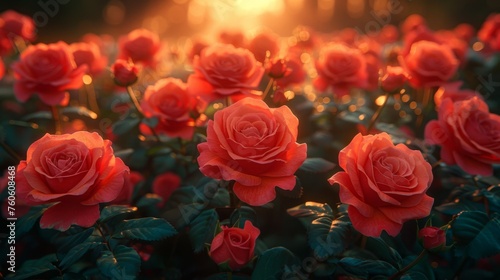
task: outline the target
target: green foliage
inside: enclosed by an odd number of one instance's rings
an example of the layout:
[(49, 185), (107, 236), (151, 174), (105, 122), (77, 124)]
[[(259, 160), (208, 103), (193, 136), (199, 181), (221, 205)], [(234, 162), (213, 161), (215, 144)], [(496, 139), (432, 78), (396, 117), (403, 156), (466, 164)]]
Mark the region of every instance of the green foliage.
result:
[(298, 257), (293, 254), (292, 252), (285, 248), (281, 247), (276, 247), (267, 250), (260, 255), (257, 260), (252, 274), (252, 280), (261, 280), (288, 279), (283, 277), (284, 272), (286, 267), (296, 267), (300, 265), (300, 261)]
[(135, 239), (147, 241), (154, 241), (159, 240), (170, 237), (176, 234), (177, 232), (166, 220), (158, 218), (146, 217), (148, 218), (142, 218), (129, 220), (125, 220), (116, 226), (113, 236), (111, 237), (116, 238), (122, 238)]
[(102, 255), (97, 259), (97, 265), (99, 270), (102, 274), (110, 279), (122, 280), (131, 279), (135, 279), (135, 277), (140, 270), (141, 261), (140, 257), (136, 251), (132, 248), (121, 245), (119, 245), (112, 252), (108, 250), (102, 251)]
[(38, 259), (29, 260), (22, 264), (18, 270), (13, 274), (8, 275), (5, 279), (12, 280), (20, 280), (27, 279), (32, 277), (41, 275), (48, 272), (57, 270), (57, 267), (53, 264), (57, 262), (57, 258), (55, 254), (50, 254)]
[(218, 216), (217, 212), (213, 209), (211, 209), (202, 211), (190, 224), (189, 237), (193, 246), (194, 252), (199, 253), (205, 248), (205, 244), (210, 243), (215, 235), (218, 224)]

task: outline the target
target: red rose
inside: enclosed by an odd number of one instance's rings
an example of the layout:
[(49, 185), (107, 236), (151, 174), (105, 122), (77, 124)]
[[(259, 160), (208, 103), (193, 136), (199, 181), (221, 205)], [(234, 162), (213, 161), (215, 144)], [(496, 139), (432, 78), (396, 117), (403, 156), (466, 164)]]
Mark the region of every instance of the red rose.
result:
[(444, 99), (439, 107), (438, 114), (438, 120), (434, 120), (428, 123), (425, 129), (425, 138), (432, 144), (436, 144), (441, 146), (441, 159), (447, 164), (451, 165), (455, 164), (459, 165), (462, 169), (471, 174), (489, 176), (493, 173), (492, 163), (500, 163), (500, 116), (489, 113), (488, 107), (486, 103), (477, 97), (474, 97), (470, 99), (461, 101), (454, 101), (448, 98)]
[(254, 54), (256, 60), (263, 63), (265, 61), (267, 53), (269, 52), (269, 57), (271, 58), (275, 56), (280, 51), (279, 44), (279, 36), (271, 31), (262, 31), (254, 37), (250, 41), (248, 45), (248, 49)]
[(0, 57), (0, 81), (2, 80), (5, 73), (5, 66), (2, 59)]
[(40, 222), (41, 228), (54, 228), (62, 231), (66, 230), (72, 225), (87, 227), (92, 226), (100, 216), (99, 203), (109, 202), (115, 199), (123, 189), (125, 175), (130, 171), (121, 159), (114, 156), (110, 141), (104, 140), (96, 133), (81, 131), (72, 134), (56, 135), (46, 135), (32, 144), (27, 150), (27, 159), (20, 162), (18, 166), (16, 179), (17, 187), (17, 195), (31, 205), (55, 203), (44, 212)]
[(459, 63), (452, 51), (447, 45), (441, 45), (437, 43), (428, 41), (420, 41), (413, 44), (409, 54), (400, 59), (402, 64), (409, 75), (409, 81), (412, 86), (416, 88), (439, 86), (451, 79), (457, 70)]
[(339, 154), (339, 165), (346, 171), (337, 173), (329, 179), (330, 184), (339, 183), (340, 187), (339, 197), (342, 203), (348, 204), (348, 214), (355, 229), (366, 236), (379, 237), (383, 229), (391, 236), (396, 236), (400, 231), (404, 222), (413, 219), (423, 218), (429, 215), (433, 204), (433, 198), (426, 195), (426, 191), (429, 187), (433, 178), (431, 166), (424, 159), (421, 152), (409, 149), (405, 144), (394, 145), (386, 132), (381, 134), (363, 136), (359, 133)]
[[(158, 124), (153, 128), (157, 133), (164, 134), (170, 137), (180, 137), (188, 140), (192, 138), (194, 132), (196, 120), (193, 117), (193, 113), (197, 113), (198, 100), (187, 92), (187, 85), (178, 79), (172, 78), (166, 78), (158, 81), (152, 86), (148, 86), (141, 101), (141, 107), (145, 116), (149, 118), (154, 117), (158, 118)], [(149, 129), (142, 125), (141, 130), (148, 134)]]
[(130, 174), (126, 174), (123, 188), (119, 195), (111, 202), (114, 204), (128, 204), (131, 202), (132, 196), (134, 192), (135, 187), (139, 182), (144, 180), (144, 178), (141, 173), (135, 171), (131, 171)]
[(125, 86), (123, 87), (129, 86), (135, 83), (138, 78), (139, 68), (132, 63), (122, 59), (118, 59), (111, 67), (111, 70), (113, 74), (115, 83), (120, 86)]
[(186, 54), (189, 61), (191, 62), (193, 61), (195, 57), (200, 55), (202, 50), (206, 48), (206, 47), (210, 45), (208, 42), (201, 38), (196, 38), (191, 41), (190, 40), (190, 44), (188, 48), (187, 54)]
[(89, 43), (82, 42), (78, 43), (74, 43), (70, 45), (70, 48), (77, 66), (87, 65), (88, 69), (88, 73), (93, 76), (97, 76), (99, 74), (103, 71), (107, 64), (107, 57), (103, 56), (98, 46), (93, 43)]
[(131, 59), (135, 63), (141, 63), (147, 66), (155, 67), (157, 60), (157, 56), (160, 50), (161, 45), (158, 35), (148, 30), (144, 29), (136, 29), (127, 34), (119, 39), (119, 51), (118, 58), (124, 59), (126, 60)]
[(34, 41), (36, 35), (35, 30), (35, 26), (34, 22), (32, 18), (16, 12), (12, 10), (8, 10), (0, 14), (0, 33), (5, 34), (7, 38), (12, 39), (10, 40), (16, 39), (15, 36), (19, 37), (30, 42)]
[(163, 198), (163, 202), (159, 203), (159, 207), (162, 207), (168, 200), (172, 194), (176, 189), (180, 187), (181, 183), (181, 178), (175, 173), (168, 172), (158, 176), (154, 179), (152, 188), (153, 192)]
[(85, 66), (76, 67), (73, 57), (67, 44), (63, 42), (47, 45), (41, 43), (33, 46), (29, 46), (20, 56), (20, 61), (14, 63), (12, 67), (16, 81), (14, 88), (16, 97), (19, 101), (24, 102), (28, 100), (32, 94), (37, 93), (41, 101), (49, 105), (67, 105), (69, 101), (69, 94), (66, 90), (73, 89), (77, 89), (83, 85), (82, 78), (86, 70)]
[(291, 74), (292, 70), (292, 69), (287, 67), (287, 63), (285, 59), (281, 58), (274, 58), (267, 62), (266, 65), (265, 69), (268, 76), (274, 79), (280, 79), (285, 77)]
[(446, 235), (445, 231), (437, 227), (435, 227), (429, 226), (431, 227), (426, 227), (419, 230), (418, 237), (422, 242), (423, 243), (423, 247), (428, 250), (437, 250), (445, 246), (446, 244)]
[(426, 21), (421, 15), (417, 14), (412, 14), (405, 19), (401, 26), (402, 31), (405, 35), (406, 34), (412, 31), (421, 27), (426, 27), (427, 25)]
[(488, 46), (491, 50), (496, 51), (500, 51), (500, 14), (491, 14), (483, 24), (478, 33), (478, 38)]
[(392, 44), (398, 41), (399, 39), (399, 32), (397, 27), (393, 25), (389, 24), (383, 26), (378, 37), (378, 41), (382, 44)]
[(391, 92), (402, 88), (406, 82), (407, 80), (407, 76), (403, 68), (398, 66), (387, 66), (386, 71), (380, 82), (381, 83), (381, 87), (384, 91)]
[(367, 68), (365, 58), (359, 50), (342, 44), (332, 43), (322, 49), (320, 57), (316, 62), (316, 68), (318, 72), (318, 78), (315, 79), (313, 83), (316, 88), (320, 91), (324, 91), (330, 86), (332, 87), (335, 95), (342, 96), (349, 94), (349, 89), (356, 87), (364, 87), (367, 83)]
[(435, 34), (425, 26), (421, 26), (412, 31), (404, 36), (404, 40), (403, 49), (402, 48), (401, 53), (404, 57), (405, 56), (410, 52), (413, 45), (414, 44), (421, 41), (427, 41), (434, 42), (440, 44), (441, 44), (441, 42)]
[(256, 240), (260, 233), (259, 229), (253, 226), (251, 222), (247, 220), (243, 229), (239, 228), (229, 228), (225, 226), (222, 226), (222, 232), (216, 235), (212, 241), (209, 254), (213, 261), (219, 264), (227, 263), (232, 270), (236, 270), (246, 265), (246, 264), (253, 259)]
[(233, 100), (237, 100), (247, 96), (256, 96), (261, 95), (261, 92), (255, 90), (258, 86), (264, 73), (264, 69), (261, 63), (256, 61), (253, 55), (249, 50), (235, 47), (231, 45), (225, 45), (217, 44), (203, 49), (200, 56), (195, 58), (193, 62), (195, 73), (189, 76), (188, 83), (190, 92), (199, 96), (209, 103), (215, 100), (224, 98), (230, 96)]
[(480, 93), (476, 91), (468, 89), (462, 89), (460, 88), (463, 82), (459, 81), (445, 84), (440, 87), (436, 92), (434, 96), (434, 101), (437, 107), (439, 107), (444, 99), (448, 98), (455, 102), (469, 99), (475, 97), (479, 97), (477, 98), (483, 99)]
[(285, 65), (287, 69), (287, 72), (285, 76), (280, 78), (276, 80), (276, 84), (282, 88), (286, 88), (290, 86), (298, 85), (302, 84), (305, 80), (307, 75), (305, 70), (303, 64), (298, 57), (292, 55), (285, 58)]
[(212, 178), (236, 181), (233, 188), (234, 192), (241, 201), (255, 206), (262, 205), (273, 200), (276, 196), (275, 186), (289, 191), (294, 188), (296, 181), (294, 174), (306, 158), (306, 144), (296, 144), (298, 121), (288, 107), (284, 106), (274, 109), (269, 108), (262, 100), (246, 98), (214, 114), (214, 120), (208, 121), (207, 136), (207, 142), (198, 145), (199, 153), (198, 162), (202, 173)]
[(453, 31), (457, 37), (464, 41), (468, 43), (469, 42), (474, 38), (475, 34), (475, 29), (472, 25), (465, 23), (461, 23), (455, 27)]
[(245, 35), (242, 31), (238, 30), (223, 30), (219, 33), (218, 38), (220, 43), (224, 44), (228, 44), (232, 45), (237, 48), (243, 48), (246, 44), (246, 39)]

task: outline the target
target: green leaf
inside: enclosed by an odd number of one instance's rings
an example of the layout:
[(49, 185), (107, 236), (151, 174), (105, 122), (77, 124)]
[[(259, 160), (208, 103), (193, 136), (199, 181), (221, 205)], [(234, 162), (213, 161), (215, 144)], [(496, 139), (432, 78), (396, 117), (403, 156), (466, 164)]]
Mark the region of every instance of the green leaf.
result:
[(254, 280), (265, 280), (284, 279), (283, 274), (285, 271), (285, 267), (292, 267), (299, 266), (300, 262), (299, 258), (286, 248), (280, 247), (276, 247), (266, 251), (260, 256), (258, 257), (251, 279)]
[(398, 271), (398, 270), (388, 263), (383, 261), (377, 260), (364, 260), (353, 258), (346, 257), (340, 260), (338, 264), (342, 269), (350, 274), (359, 278), (368, 279), (378, 276), (390, 276)]
[(246, 280), (250, 279), (250, 277), (245, 275), (237, 275), (231, 272), (222, 272), (224, 273), (220, 273), (214, 274), (212, 275), (207, 278), (203, 278), (206, 280)]
[(234, 227), (243, 228), (245, 223), (245, 221), (249, 220), (254, 225), (257, 219), (257, 215), (254, 209), (248, 206), (241, 206), (240, 208), (236, 208), (233, 212), (230, 217), (230, 224)]
[(153, 167), (154, 171), (158, 174), (164, 173), (173, 169), (176, 165), (176, 160), (169, 154), (167, 155), (159, 155), (154, 157), (153, 160)]
[(342, 218), (333, 219), (332, 217), (326, 216), (315, 219), (308, 228), (308, 239), (310, 247), (313, 249), (314, 256), (319, 260), (324, 260), (331, 256), (338, 256), (349, 246), (347, 241), (351, 238), (354, 231), (351, 223), (348, 219)]
[[(91, 236), (95, 229), (94, 227), (85, 229), (73, 227), (66, 231), (67, 232), (62, 232), (54, 236), (51, 242), (58, 246), (58, 256), (61, 260), (61, 255), (63, 255), (77, 245), (85, 241)], [(76, 232), (72, 232), (72, 230), (76, 230)]]
[(85, 107), (81, 106), (72, 106), (70, 107), (65, 107), (61, 109), (61, 113), (66, 114), (76, 114), (80, 116), (84, 116), (94, 120), (97, 119), (98, 115), (94, 112), (90, 110)]
[(140, 122), (140, 118), (125, 118), (125, 119), (117, 121), (112, 125), (112, 129), (113, 133), (114, 134), (118, 136), (123, 135), (132, 130), (133, 129), (137, 128)]
[(113, 252), (107, 250), (102, 252), (102, 254), (97, 260), (97, 265), (102, 274), (103, 274), (109, 278), (114, 279), (121, 280), (134, 279), (140, 270), (141, 261), (140, 257), (136, 251), (132, 248), (121, 245), (118, 245)]
[(155, 128), (157, 125), (159, 121), (160, 120), (156, 117), (152, 117), (148, 118), (145, 118), (142, 120), (142, 124), (143, 123), (149, 127), (151, 128)]
[(18, 238), (29, 232), (48, 207), (47, 205), (42, 205), (40, 206), (35, 206), (31, 208), (28, 212), (17, 220), (16, 225), (16, 237)]
[(333, 216), (333, 211), (329, 205), (325, 203), (307, 202), (306, 203), (289, 209), (287, 211), (288, 214), (294, 217), (300, 218), (305, 217), (310, 217), (315, 218), (323, 216)]
[(365, 249), (375, 254), (380, 260), (385, 261), (398, 268), (401, 268), (402, 262), (403, 260), (401, 256), (395, 249), (391, 247), (381, 238), (373, 238), (369, 237), (367, 240)]
[(154, 241), (159, 240), (170, 237), (176, 234), (178, 232), (167, 221), (163, 219), (157, 218), (147, 217), (149, 218), (144, 218), (129, 220), (125, 220), (119, 224), (115, 230), (115, 233), (111, 236), (114, 238), (125, 238), (142, 240), (149, 241)]
[(156, 207), (158, 203), (162, 202), (163, 200), (163, 198), (157, 194), (149, 193), (140, 198), (138, 202), (136, 203), (137, 207), (141, 208), (150, 207)]
[(57, 262), (57, 258), (55, 254), (50, 254), (41, 258), (24, 262), (16, 272), (15, 274), (11, 274), (6, 277), (6, 279), (13, 280), (21, 280), (25, 279), (45, 273), (50, 271), (57, 270), (57, 267), (52, 264)]
[(111, 205), (103, 208), (99, 220), (101, 222), (105, 222), (105, 221), (115, 217), (118, 216), (130, 213), (137, 211), (137, 207), (128, 206), (122, 205)]
[(29, 114), (23, 117), (22, 118), (23, 121), (27, 121), (37, 119), (48, 119), (46, 120), (52, 119), (52, 113), (49, 111), (37, 111), (37, 112)]
[(324, 159), (320, 158), (307, 158), (304, 162), (300, 167), (299, 169), (306, 172), (318, 173), (322, 173), (330, 171), (334, 169), (336, 165), (333, 163)]
[(218, 224), (218, 215), (215, 209), (211, 209), (201, 212), (190, 224), (189, 237), (193, 246), (195, 254), (201, 252), (205, 248), (205, 244), (211, 242), (215, 234), (216, 228)]
[(424, 274), (420, 272), (411, 271), (401, 276), (400, 280), (428, 280), (428, 279)]
[(65, 270), (70, 266), (77, 261), (87, 252), (91, 249), (92, 249), (100, 245), (102, 245), (102, 243), (96, 242), (86, 242), (77, 245), (70, 250), (61, 261), (59, 265), (63, 270)]

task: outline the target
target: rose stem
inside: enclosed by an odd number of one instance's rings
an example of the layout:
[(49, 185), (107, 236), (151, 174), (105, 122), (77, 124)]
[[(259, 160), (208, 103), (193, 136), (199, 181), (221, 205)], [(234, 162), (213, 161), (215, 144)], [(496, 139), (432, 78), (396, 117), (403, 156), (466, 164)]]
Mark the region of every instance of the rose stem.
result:
[(365, 249), (367, 241), (367, 236), (363, 235), (361, 241), (360, 247), (361, 249)]
[(270, 78), (270, 79), (262, 96), (262, 100), (265, 100), (266, 97), (270, 91), (275, 80), (273, 79), (275, 78)]
[(414, 266), (419, 263), (422, 258), (427, 254), (427, 251), (425, 249), (421, 251), (421, 252), (416, 259), (409, 264), (407, 266), (400, 270), (396, 273), (389, 277), (388, 280), (395, 280), (397, 279), (409, 270)]
[(0, 140), (0, 146), (14, 159), (19, 162), (23, 159), (8, 145), (2, 140)]
[(441, 160), (439, 160), (433, 164), (432, 163), (432, 167), (433, 169), (439, 166), (443, 161)]
[(367, 130), (367, 134), (369, 134), (370, 130), (372, 129), (380, 115), (382, 111), (388, 102), (388, 101), (390, 97), (390, 93), (386, 93), (385, 95), (385, 99), (382, 105), (380, 106), (372, 117), (368, 126)]
[(88, 94), (87, 95), (89, 105), (91, 110), (97, 114), (98, 116), (100, 113), (100, 111), (96, 96), (96, 93), (93, 84), (93, 79), (89, 84), (85, 84), (85, 89)]
[(231, 105), (232, 104), (231, 99), (229, 96), (226, 96), (224, 100), (225, 106), (223, 107), (227, 107)]
[(416, 124), (417, 126), (417, 128), (419, 128), (423, 125), (423, 121), (426, 113), (428, 110), (429, 105), (432, 93), (432, 88), (428, 87), (427, 86), (424, 90), (423, 97), (422, 106), (422, 110), (420, 115), (418, 115)]
[(129, 96), (135, 108), (140, 115), (143, 116), (143, 112), (137, 99), (134, 92), (133, 91), (131, 87), (132, 86), (127, 86), (126, 88)]
[(57, 135), (61, 134), (62, 128), (62, 126), (60, 116), (59, 109), (56, 104), (55, 106), (51, 106), (52, 115), (54, 120), (55, 128), (55, 134)]

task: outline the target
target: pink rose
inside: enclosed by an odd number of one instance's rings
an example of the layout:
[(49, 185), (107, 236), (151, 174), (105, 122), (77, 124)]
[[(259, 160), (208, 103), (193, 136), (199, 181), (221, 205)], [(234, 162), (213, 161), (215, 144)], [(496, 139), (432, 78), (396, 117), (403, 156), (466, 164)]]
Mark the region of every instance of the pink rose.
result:
[(81, 66), (77, 68), (72, 55), (67, 44), (63, 42), (59, 42), (54, 44), (39, 44), (30, 46), (20, 55), (20, 60), (12, 65), (16, 81), (14, 87), (16, 97), (19, 101), (24, 102), (28, 100), (33, 94), (37, 93), (41, 101), (49, 105), (67, 105), (69, 101), (69, 94), (67, 90), (80, 88), (83, 83), (82, 78), (86, 70), (86, 66)]
[(171, 172), (167, 172), (158, 176), (154, 179), (152, 188), (153, 192), (163, 198), (163, 202), (159, 203), (159, 207), (162, 207), (168, 200), (174, 191), (180, 187), (181, 183), (181, 178), (176, 174)]
[(391, 236), (396, 236), (406, 221), (425, 217), (429, 215), (433, 204), (433, 199), (425, 194), (433, 179), (431, 165), (424, 160), (421, 152), (409, 149), (405, 144), (394, 145), (386, 132), (381, 134), (363, 136), (358, 133), (347, 147), (339, 152), (339, 164), (345, 171), (334, 174), (329, 180), (330, 184), (336, 183), (340, 184), (339, 196), (342, 203), (348, 204), (348, 214), (355, 229), (366, 236), (379, 237), (383, 229)]
[(401, 58), (401, 63), (405, 68), (409, 76), (409, 81), (412, 86), (416, 88), (439, 86), (451, 79), (456, 73), (459, 63), (452, 51), (447, 45), (441, 45), (437, 43), (428, 41), (420, 41), (413, 44), (409, 54)]
[(271, 31), (262, 31), (250, 40), (248, 45), (248, 49), (254, 54), (256, 60), (262, 63), (265, 61), (267, 53), (269, 52), (269, 57), (272, 58), (277, 55), (280, 49), (279, 46), (279, 36)]
[(36, 35), (35, 30), (35, 26), (34, 22), (32, 18), (16, 12), (12, 10), (8, 10), (0, 14), (0, 33), (3, 33), (8, 38), (12, 40), (15, 39), (15, 36), (21, 38), (30, 42), (34, 41)]
[(146, 29), (136, 29), (127, 34), (119, 39), (119, 51), (118, 58), (127, 60), (130, 59), (135, 63), (141, 63), (147, 66), (155, 67), (157, 61), (157, 57), (159, 53), (161, 47), (160, 40), (158, 35)]
[(324, 47), (321, 51), (320, 57), (316, 62), (316, 68), (318, 72), (318, 76), (313, 83), (316, 88), (320, 91), (325, 91), (330, 85), (332, 88), (335, 95), (340, 96), (348, 95), (351, 88), (361, 88), (367, 85), (367, 70), (366, 59), (358, 49), (352, 48), (343, 44), (333, 43)]
[(424, 248), (428, 250), (438, 250), (446, 245), (446, 232), (440, 228), (436, 227), (428, 226), (430, 227), (425, 227), (419, 230), (418, 235), (418, 237), (421, 241)]
[(478, 38), (488, 46), (491, 50), (496, 51), (500, 51), (500, 14), (491, 14), (486, 20), (478, 32)]
[(235, 47), (231, 45), (216, 44), (203, 49), (200, 56), (195, 58), (193, 62), (194, 70), (194, 74), (190, 75), (188, 79), (189, 91), (199, 96), (209, 103), (215, 100), (230, 97), (234, 100), (238, 100), (246, 96), (258, 96), (262, 93), (256, 90), (259, 85), (264, 73), (264, 69), (261, 63), (256, 61), (253, 55), (249, 50)]
[(439, 107), (444, 99), (448, 98), (455, 102), (469, 99), (473, 97), (477, 97), (483, 99), (480, 93), (476, 91), (468, 89), (461, 89), (463, 81), (454, 82), (445, 84), (440, 87), (436, 92), (434, 96), (434, 101), (437, 107)]
[(212, 241), (209, 254), (213, 261), (218, 264), (222, 264), (228, 262), (229, 267), (233, 270), (236, 270), (246, 265), (254, 256), (254, 252), (256, 240), (260, 233), (260, 230), (252, 225), (251, 221), (246, 221), (243, 229), (239, 228), (230, 228), (222, 225), (222, 232), (216, 235)]
[(441, 160), (449, 165), (458, 164), (462, 169), (471, 174), (488, 176), (492, 175), (493, 171), (492, 164), (496, 163), (500, 163), (500, 116), (489, 113), (488, 107), (486, 103), (477, 97), (461, 101), (454, 101), (448, 98), (443, 100), (439, 107), (438, 116), (438, 120), (433, 120), (426, 125), (425, 132), (425, 139), (432, 144), (436, 144), (441, 146)]
[(246, 98), (226, 108), (215, 113), (214, 120), (208, 121), (207, 136), (207, 142), (198, 145), (199, 154), (198, 161), (201, 172), (207, 176), (212, 178), (236, 181), (233, 188), (234, 192), (241, 201), (255, 206), (262, 205), (271, 201), (276, 197), (275, 186), (289, 191), (294, 188), (296, 181), (294, 174), (306, 158), (306, 144), (296, 144), (298, 121), (288, 107), (284, 106), (274, 109), (269, 108), (262, 100)]
[(70, 48), (77, 66), (86, 65), (88, 69), (88, 73), (93, 76), (97, 76), (103, 71), (106, 66), (108, 61), (106, 57), (102, 55), (100, 50), (98, 46), (93, 43), (89, 43), (81, 42), (79, 43), (74, 43), (70, 45)]
[(116, 204), (130, 204), (135, 187), (139, 182), (144, 180), (144, 178), (141, 173), (135, 171), (131, 171), (130, 174), (126, 174), (125, 178), (124, 185), (121, 192), (120, 193), (111, 203)]
[(114, 80), (117, 85), (125, 87), (134, 84), (138, 78), (139, 68), (132, 63), (122, 59), (118, 59), (111, 67), (111, 71), (114, 77)]
[[(180, 137), (188, 140), (192, 138), (196, 124), (196, 119), (192, 116), (198, 113), (198, 100), (193, 96), (187, 92), (187, 85), (178, 79), (172, 78), (165, 78), (158, 81), (153, 85), (148, 87), (144, 93), (144, 97), (141, 101), (141, 107), (145, 116), (149, 118), (154, 117), (158, 118), (158, 123), (153, 129), (160, 134), (165, 134), (170, 137)], [(146, 128), (143, 124), (140, 130), (148, 134), (150, 128)]]
[(104, 140), (96, 133), (81, 131), (72, 134), (56, 135), (47, 134), (30, 145), (27, 152), (27, 159), (20, 162), (18, 166), (16, 179), (18, 196), (26, 201), (28, 205), (47, 204), (53, 204), (44, 213), (40, 222), (41, 228), (54, 228), (65, 232), (71, 225), (78, 225), (84, 227), (91, 227), (100, 216), (99, 204), (112, 201), (120, 194), (124, 185), (124, 179), (129, 170), (122, 160), (114, 156), (110, 141)]

